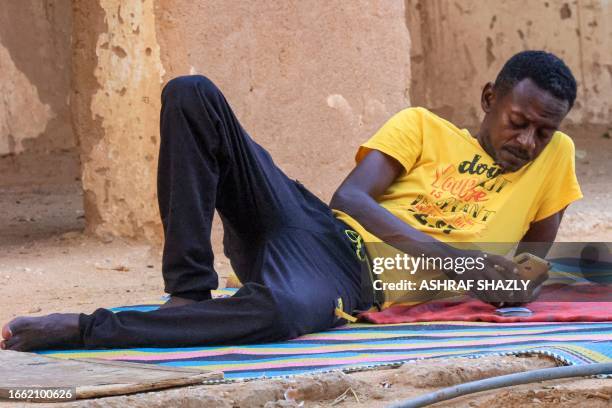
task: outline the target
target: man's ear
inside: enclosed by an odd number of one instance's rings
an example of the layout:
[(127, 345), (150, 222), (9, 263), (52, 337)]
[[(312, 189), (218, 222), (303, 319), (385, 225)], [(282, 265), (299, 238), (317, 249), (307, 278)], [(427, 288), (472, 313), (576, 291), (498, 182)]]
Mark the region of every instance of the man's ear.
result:
[(488, 82), (484, 86), (481, 97), (481, 107), (485, 113), (489, 113), (495, 100), (495, 94), (494, 85), (492, 82)]

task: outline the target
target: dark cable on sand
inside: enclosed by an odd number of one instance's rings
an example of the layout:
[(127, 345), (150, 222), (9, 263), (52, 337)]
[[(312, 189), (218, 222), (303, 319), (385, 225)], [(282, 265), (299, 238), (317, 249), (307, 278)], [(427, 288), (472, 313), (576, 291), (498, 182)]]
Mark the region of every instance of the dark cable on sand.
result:
[(612, 374), (612, 362), (610, 363), (602, 363), (574, 366), (567, 366), (536, 370), (517, 373), (489, 378), (457, 385), (445, 388), (414, 398), (406, 400), (390, 406), (389, 408), (414, 408), (421, 407), (469, 394), (499, 388), (542, 381), (565, 378), (606, 374)]

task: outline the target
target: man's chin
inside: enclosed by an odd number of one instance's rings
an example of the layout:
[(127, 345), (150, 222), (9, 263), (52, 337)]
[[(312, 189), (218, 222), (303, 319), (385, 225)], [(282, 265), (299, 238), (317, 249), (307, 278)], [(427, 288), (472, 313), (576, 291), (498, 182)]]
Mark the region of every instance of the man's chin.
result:
[(496, 163), (501, 169), (503, 174), (516, 172), (529, 163), (529, 160), (524, 160), (515, 156), (508, 152), (503, 151), (506, 154), (499, 154), (497, 158)]
[(519, 170), (527, 164), (527, 162), (523, 162), (519, 163), (513, 162), (499, 161), (501, 162), (496, 162), (496, 166), (497, 164), (501, 169), (502, 174), (512, 173), (517, 171)]

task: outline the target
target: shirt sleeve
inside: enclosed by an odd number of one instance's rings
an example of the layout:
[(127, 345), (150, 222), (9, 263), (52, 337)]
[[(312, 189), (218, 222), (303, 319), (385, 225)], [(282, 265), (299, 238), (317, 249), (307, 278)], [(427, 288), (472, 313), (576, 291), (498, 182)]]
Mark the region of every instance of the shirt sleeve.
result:
[(360, 146), (355, 159), (358, 164), (371, 150), (377, 150), (395, 159), (408, 171), (411, 169), (421, 154), (423, 138), (422, 131), (422, 113), (419, 108), (409, 108), (401, 111), (393, 116), (366, 142)]
[(540, 221), (560, 211), (573, 202), (583, 197), (575, 172), (575, 149), (574, 144), (570, 137), (559, 132), (559, 140), (555, 157), (554, 163), (550, 171), (544, 192), (541, 197), (540, 204), (535, 216), (534, 221)]

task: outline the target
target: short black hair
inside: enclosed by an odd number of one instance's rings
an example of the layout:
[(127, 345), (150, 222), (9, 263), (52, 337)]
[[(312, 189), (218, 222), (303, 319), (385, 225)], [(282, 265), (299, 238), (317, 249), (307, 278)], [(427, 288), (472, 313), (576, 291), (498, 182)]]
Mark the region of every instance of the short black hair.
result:
[(526, 78), (528, 78), (535, 82), (539, 87), (549, 92), (557, 98), (568, 101), (570, 110), (573, 105), (576, 97), (577, 89), (576, 81), (572, 73), (563, 60), (551, 53), (543, 51), (528, 50), (520, 52), (511, 57), (504, 65), (496, 78), (494, 88), (503, 94), (509, 91), (519, 82)]

